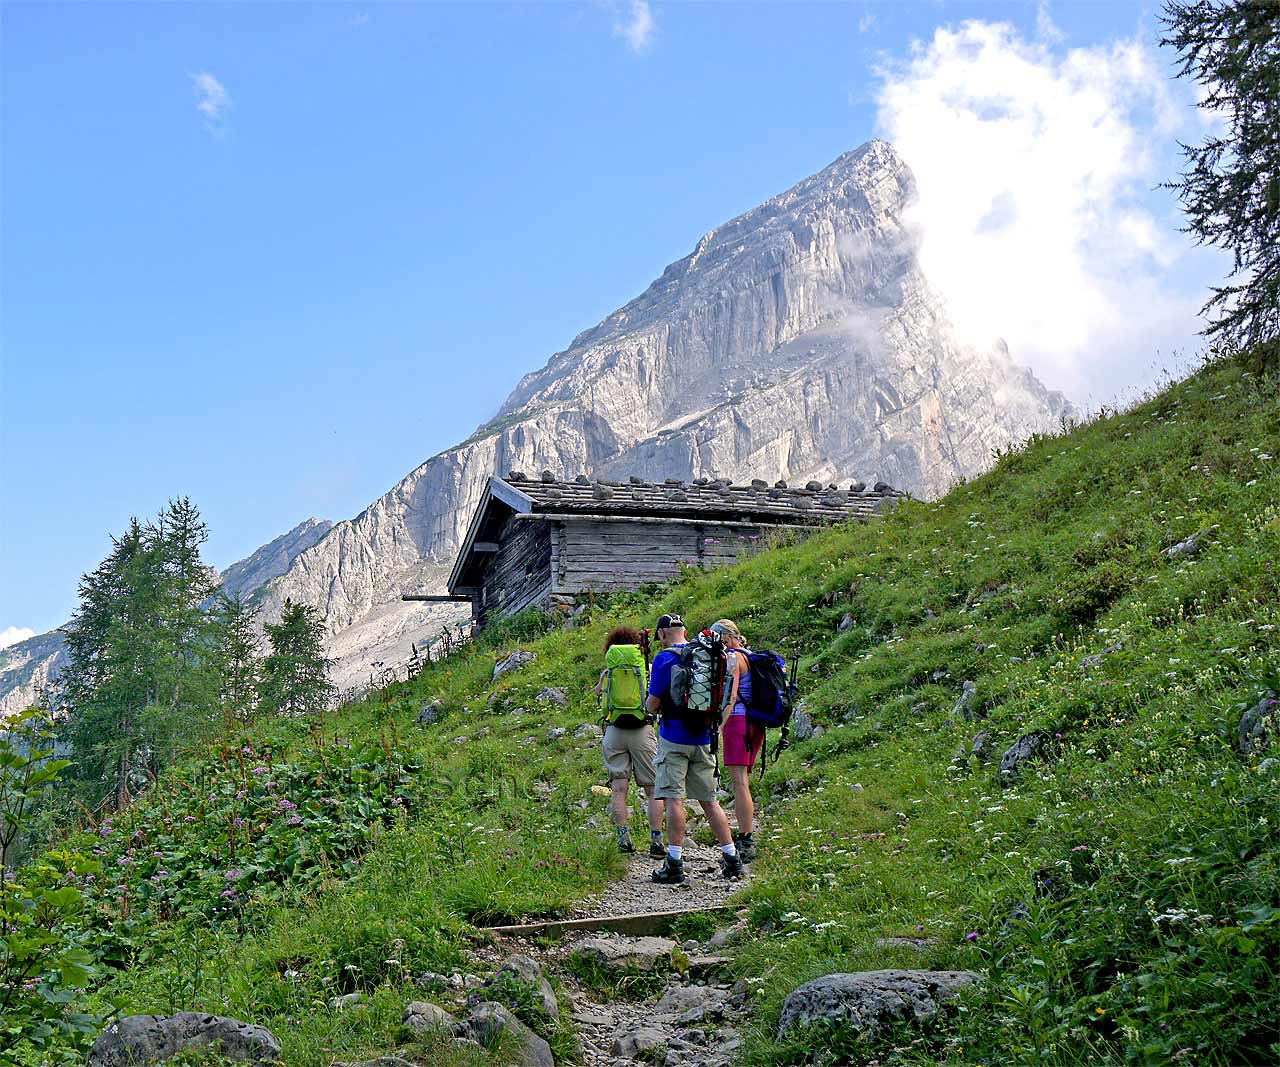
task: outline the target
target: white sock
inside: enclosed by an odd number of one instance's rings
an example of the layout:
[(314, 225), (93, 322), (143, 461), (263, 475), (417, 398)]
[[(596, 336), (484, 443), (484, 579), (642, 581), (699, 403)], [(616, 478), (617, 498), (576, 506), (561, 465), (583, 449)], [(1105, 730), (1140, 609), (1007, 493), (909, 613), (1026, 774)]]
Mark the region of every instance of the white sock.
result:
[(734, 843), (730, 842), (721, 846), (725, 856), (731, 858), (737, 855), (737, 849)]
[(670, 859), (675, 862), (682, 862), (682, 846), (668, 845), (667, 852)]

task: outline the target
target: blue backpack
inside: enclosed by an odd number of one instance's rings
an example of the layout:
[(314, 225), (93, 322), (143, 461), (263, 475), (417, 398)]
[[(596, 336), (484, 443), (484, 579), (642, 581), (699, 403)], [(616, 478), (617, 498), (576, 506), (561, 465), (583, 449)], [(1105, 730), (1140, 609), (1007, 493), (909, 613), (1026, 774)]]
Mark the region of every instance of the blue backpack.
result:
[(748, 720), (767, 728), (784, 728), (788, 726), (793, 711), (794, 677), (788, 678), (785, 660), (780, 654), (769, 651), (760, 651), (747, 654), (751, 683), (751, 693), (746, 708)]

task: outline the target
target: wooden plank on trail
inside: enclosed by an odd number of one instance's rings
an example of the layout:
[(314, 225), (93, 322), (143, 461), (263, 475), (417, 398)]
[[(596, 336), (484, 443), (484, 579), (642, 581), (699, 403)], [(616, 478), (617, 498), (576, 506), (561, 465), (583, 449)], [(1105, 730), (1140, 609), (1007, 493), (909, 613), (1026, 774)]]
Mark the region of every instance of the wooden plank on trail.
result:
[(695, 914), (718, 915), (736, 913), (738, 906), (718, 905), (714, 906), (669, 911), (611, 915), (561, 920), (551, 920), (513, 925), (486, 927), (480, 928), (492, 934), (516, 937), (543, 937), (583, 931), (607, 931), (636, 936), (654, 936), (667, 933), (678, 918)]

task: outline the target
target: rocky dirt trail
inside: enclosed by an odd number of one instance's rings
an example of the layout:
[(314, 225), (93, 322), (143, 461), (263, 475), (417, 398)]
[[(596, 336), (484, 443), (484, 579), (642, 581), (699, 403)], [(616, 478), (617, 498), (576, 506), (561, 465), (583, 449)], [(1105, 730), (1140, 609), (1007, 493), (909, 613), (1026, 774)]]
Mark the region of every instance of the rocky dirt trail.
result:
[(653, 883), (649, 875), (662, 861), (648, 856), (644, 840), (637, 841), (638, 851), (631, 859), (625, 876), (608, 887), (604, 893), (585, 900), (571, 911), (573, 919), (688, 910), (695, 911), (724, 906), (732, 894), (743, 888), (746, 880), (730, 881), (722, 877), (718, 864), (719, 849), (688, 841), (684, 849), (685, 885), (669, 886)]
[[(572, 929), (553, 942), (535, 934), (499, 935), (489, 951), (525, 955), (558, 979), (581, 1044), (584, 1064), (624, 1067), (638, 1061), (684, 1067), (727, 1067), (742, 1042), (738, 1027), (749, 1011), (748, 989), (733, 984), (728, 974), (729, 959), (719, 953), (745, 921), (731, 908), (730, 899), (750, 878), (730, 882), (720, 874), (717, 848), (688, 841), (684, 854), (687, 883), (677, 887), (653, 884), (649, 873), (661, 862), (640, 851), (631, 860), (625, 875), (597, 897), (585, 900), (572, 914), (573, 920), (654, 916), (654, 929), (669, 929), (672, 912), (709, 914), (719, 930), (704, 943), (645, 933), (621, 933), (607, 929)], [(627, 928), (644, 928), (641, 919)]]

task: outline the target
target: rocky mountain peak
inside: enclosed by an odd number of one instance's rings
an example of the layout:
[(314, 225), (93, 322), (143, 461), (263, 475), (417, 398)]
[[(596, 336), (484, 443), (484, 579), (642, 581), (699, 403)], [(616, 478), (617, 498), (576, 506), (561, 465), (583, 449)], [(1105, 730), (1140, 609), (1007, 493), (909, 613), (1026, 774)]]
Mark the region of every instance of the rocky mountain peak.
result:
[(512, 469), (580, 472), (595, 479), (747, 478), (834, 481), (847, 470), (925, 498), (984, 468), (993, 451), (1055, 426), (1070, 406), (1000, 350), (977, 351), (960, 344), (917, 262), (915, 240), (902, 217), (916, 190), (911, 171), (890, 143), (876, 140), (842, 155), (816, 174), (706, 233), (643, 292), (520, 380), (497, 416), (466, 441), (427, 460), (353, 520), (338, 524), (264, 589), (264, 607), (276, 611), (287, 597), (313, 604), (326, 613), (341, 684), (365, 678), (371, 660), (400, 661), (456, 609), (398, 602), (401, 589), (438, 587), (490, 475)]

